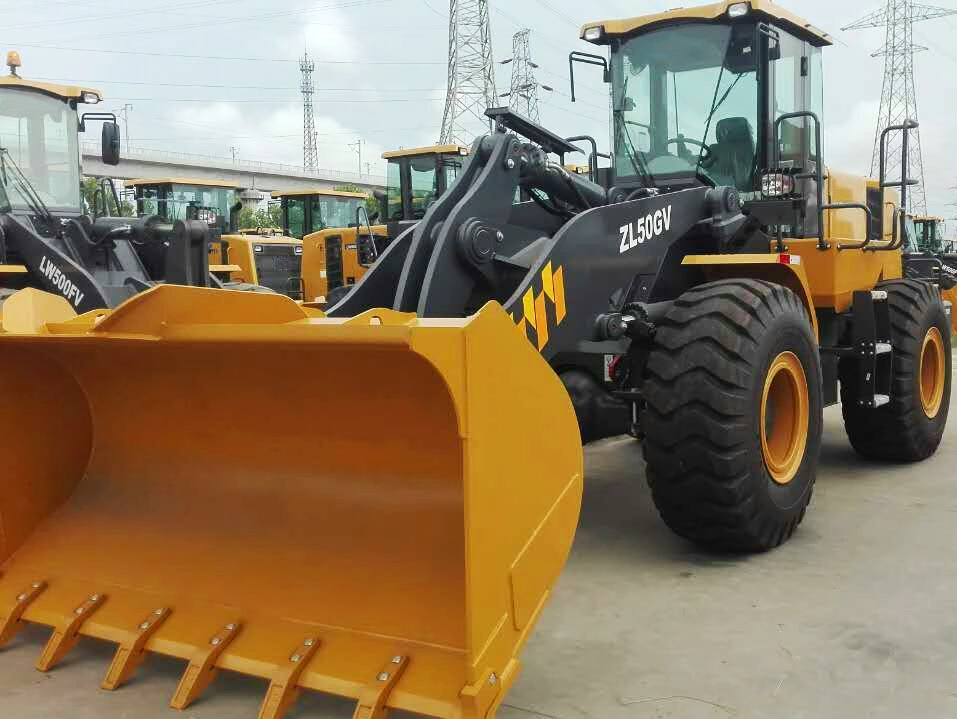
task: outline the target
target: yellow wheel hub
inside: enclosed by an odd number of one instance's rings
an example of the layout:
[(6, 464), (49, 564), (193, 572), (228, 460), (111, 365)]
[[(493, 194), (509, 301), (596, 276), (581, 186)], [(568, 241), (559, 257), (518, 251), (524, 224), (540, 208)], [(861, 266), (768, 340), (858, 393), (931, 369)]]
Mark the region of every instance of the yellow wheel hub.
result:
[(799, 358), (793, 352), (782, 352), (772, 362), (765, 381), (762, 398), (760, 421), (762, 450), (764, 462), (773, 480), (779, 484), (787, 484), (795, 477), (801, 465), (805, 452), (809, 422), (809, 395), (805, 373)]
[(929, 419), (935, 418), (942, 407), (946, 375), (946, 356), (943, 336), (937, 327), (932, 327), (925, 336), (921, 352), (919, 372), (920, 394), (921, 404), (924, 412)]

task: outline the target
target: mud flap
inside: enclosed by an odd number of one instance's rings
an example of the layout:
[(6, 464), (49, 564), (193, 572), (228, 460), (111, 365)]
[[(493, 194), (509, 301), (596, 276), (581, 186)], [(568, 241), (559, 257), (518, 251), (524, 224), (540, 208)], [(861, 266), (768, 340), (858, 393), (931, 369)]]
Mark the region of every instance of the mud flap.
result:
[[(562, 384), (497, 304), (463, 320), (419, 320), (413, 315), (377, 309), (349, 319), (315, 318), (286, 297), (162, 285), (136, 296), (112, 312), (49, 323), (33, 332), (0, 332), (0, 422), (5, 468), (0, 478), (0, 643), (9, 641), (26, 621), (54, 628), (40, 667), (49, 670), (85, 635), (118, 644), (103, 687), (119, 688), (151, 652), (180, 658), (188, 662), (172, 705), (187, 707), (223, 668), (270, 681), (260, 717), (280, 717), (304, 688), (357, 699), (357, 716), (378, 716), (387, 708), (465, 719), (491, 716), (517, 672), (520, 652), (567, 558), (579, 515), (582, 487), (582, 453), (575, 415)], [(24, 327), (5, 315), (7, 327)]]

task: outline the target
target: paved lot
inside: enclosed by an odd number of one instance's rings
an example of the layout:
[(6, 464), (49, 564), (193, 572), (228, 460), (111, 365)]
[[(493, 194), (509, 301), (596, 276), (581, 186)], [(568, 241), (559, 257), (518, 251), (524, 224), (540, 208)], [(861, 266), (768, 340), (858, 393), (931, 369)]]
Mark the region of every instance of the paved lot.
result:
[[(555, 596), (524, 655), (525, 670), (500, 715), (505, 719), (604, 719), (764, 717), (779, 719), (957, 717), (957, 419), (953, 420), (938, 456), (919, 466), (866, 465), (856, 458), (844, 439), (839, 410), (827, 411), (825, 440), (816, 494), (809, 515), (791, 542), (770, 554), (748, 558), (722, 558), (699, 553), (670, 534), (657, 518), (644, 483), (639, 446), (627, 439), (613, 440), (588, 449), (585, 506), (573, 556)], [(198, 719), (255, 718), (265, 684), (238, 676), (222, 676), (201, 704), (182, 715), (166, 707), (183, 664), (153, 656), (132, 686), (111, 695), (97, 689), (113, 649), (87, 640), (52, 675), (41, 675), (32, 668), (48, 632), (31, 629), (0, 655), (0, 717), (22, 719), (152, 719), (188, 716)], [(293, 715), (299, 719), (348, 719), (352, 703), (306, 694)]]

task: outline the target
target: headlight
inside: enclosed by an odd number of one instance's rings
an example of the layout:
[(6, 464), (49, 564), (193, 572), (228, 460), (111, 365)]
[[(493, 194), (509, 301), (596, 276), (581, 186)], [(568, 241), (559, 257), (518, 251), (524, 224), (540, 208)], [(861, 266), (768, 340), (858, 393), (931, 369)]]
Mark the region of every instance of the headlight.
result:
[(783, 172), (777, 171), (773, 171), (762, 176), (761, 181), (761, 186), (762, 194), (766, 197), (782, 197), (790, 195), (794, 192), (794, 181), (792, 176)]
[(96, 104), (100, 102), (100, 98), (96, 93), (90, 92), (82, 92), (82, 102), (86, 104)]
[(604, 34), (604, 29), (601, 25), (597, 26), (589, 27), (585, 29), (582, 37), (585, 41), (592, 42), (596, 42), (600, 40)]
[(750, 2), (740, 2), (729, 6), (728, 13), (729, 18), (735, 18), (742, 17), (748, 14), (751, 8), (750, 6)]
[(295, 246), (294, 251), (295, 255), (302, 255), (303, 253), (303, 247), (301, 246)]
[(263, 251), (263, 246), (261, 245), (254, 245), (253, 248), (255, 253), (262, 253)]

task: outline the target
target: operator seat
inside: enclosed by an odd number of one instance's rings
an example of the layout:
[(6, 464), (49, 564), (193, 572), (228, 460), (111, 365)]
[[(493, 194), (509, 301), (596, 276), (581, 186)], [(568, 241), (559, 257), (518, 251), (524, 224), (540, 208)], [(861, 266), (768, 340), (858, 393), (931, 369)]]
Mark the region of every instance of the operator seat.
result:
[(716, 128), (717, 143), (710, 145), (710, 159), (704, 166), (718, 179), (725, 180), (740, 190), (746, 191), (752, 189), (754, 163), (756, 151), (752, 128), (746, 117), (730, 117), (718, 121)]

